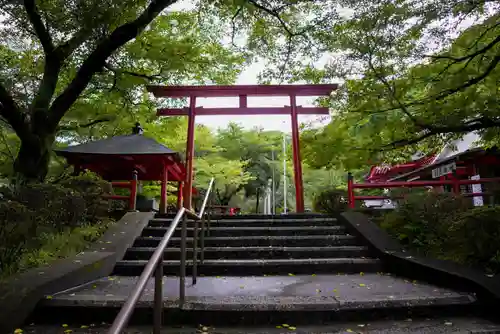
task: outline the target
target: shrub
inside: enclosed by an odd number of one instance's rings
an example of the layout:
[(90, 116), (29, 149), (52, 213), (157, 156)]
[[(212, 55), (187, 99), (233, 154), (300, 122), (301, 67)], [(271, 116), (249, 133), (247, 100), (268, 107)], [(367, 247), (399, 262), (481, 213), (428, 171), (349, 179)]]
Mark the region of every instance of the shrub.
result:
[(60, 185), (65, 188), (71, 189), (80, 193), (85, 202), (85, 220), (90, 221), (94, 221), (99, 217), (107, 216), (108, 208), (108, 200), (103, 199), (103, 195), (112, 193), (112, 187), (110, 183), (101, 179), (100, 177), (93, 173), (87, 173), (61, 180)]
[(10, 266), (30, 247), (33, 247), (33, 240), (37, 234), (37, 224), (33, 212), (24, 205), (20, 203), (12, 201), (0, 201), (0, 270), (2, 274), (9, 268), (9, 270), (18, 270)]
[(460, 213), (455, 221), (450, 223), (449, 230), (449, 238), (446, 239), (445, 248), (452, 251), (447, 254), (448, 259), (464, 264), (481, 266), (489, 271), (496, 272), (500, 272), (500, 207), (477, 207), (464, 212)]
[(441, 246), (446, 238), (448, 238), (447, 231), (450, 224), (456, 220), (457, 215), (468, 210), (471, 206), (471, 201), (461, 196), (450, 193), (426, 192), (419, 192), (415, 193), (408, 193), (404, 198), (399, 200), (397, 208), (384, 216), (381, 226), (391, 234), (398, 238), (402, 244), (409, 245), (425, 252), (438, 253)]
[(36, 213), (35, 217), (40, 227), (55, 228), (60, 231), (66, 226), (74, 227), (82, 223), (82, 217), (86, 211), (85, 201), (79, 192), (53, 184), (30, 184), (13, 188), (3, 194), (9, 199), (21, 203)]
[(335, 214), (348, 209), (348, 200), (347, 191), (340, 189), (335, 188), (331, 188), (325, 190), (321, 192), (314, 198), (313, 203), (313, 207), (315, 212)]

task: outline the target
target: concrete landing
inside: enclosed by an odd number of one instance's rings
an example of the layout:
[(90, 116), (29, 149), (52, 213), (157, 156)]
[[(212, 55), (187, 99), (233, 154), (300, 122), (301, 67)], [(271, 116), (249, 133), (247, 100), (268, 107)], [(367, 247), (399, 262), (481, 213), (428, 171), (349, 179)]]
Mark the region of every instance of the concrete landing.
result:
[[(336, 310), (346, 310), (443, 305), (466, 305), (476, 301), (475, 296), (384, 274), (367, 274), (352, 275), (319, 275), (297, 276), (239, 277), (199, 277), (196, 285), (192, 287), (190, 278), (187, 279), (185, 309), (190, 310), (292, 311), (311, 310), (319, 311)], [(50, 296), (42, 302), (44, 306), (116, 307), (122, 305), (137, 281), (137, 277), (109, 277)], [(164, 277), (164, 308), (174, 308), (178, 306), (179, 280), (174, 277)], [(137, 307), (150, 307), (153, 301), (153, 279), (149, 283)]]
[[(421, 320), (411, 319), (396, 321), (376, 321), (368, 323), (356, 322), (339, 323), (334, 325), (320, 326), (295, 326), (291, 323), (286, 326), (279, 324), (274, 327), (262, 328), (216, 328), (202, 325), (198, 328), (189, 327), (181, 328), (164, 328), (161, 333), (170, 334), (272, 334), (291, 333), (304, 334), (308, 333), (325, 334), (362, 333), (379, 334), (388, 334), (411, 333), (417, 334), (446, 333), (482, 333), (487, 334), (500, 333), (500, 326), (483, 319), (473, 318), (437, 318), (433, 319), (423, 319)], [(72, 334), (105, 334), (108, 327), (103, 325), (97, 326), (86, 325), (80, 326), (71, 326), (63, 327), (62, 324), (58, 326), (30, 326), (22, 329), (24, 334), (60, 334), (70, 330)], [(131, 327), (122, 333), (126, 334), (150, 334), (152, 330), (151, 327)]]

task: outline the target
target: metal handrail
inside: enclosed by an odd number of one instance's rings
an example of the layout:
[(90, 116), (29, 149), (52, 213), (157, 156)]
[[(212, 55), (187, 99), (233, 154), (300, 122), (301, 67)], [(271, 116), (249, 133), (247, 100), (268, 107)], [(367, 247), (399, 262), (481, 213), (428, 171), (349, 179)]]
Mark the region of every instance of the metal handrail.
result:
[[(107, 334), (120, 334), (127, 324), (139, 299), (143, 293), (150, 278), (155, 271), (154, 308), (154, 323), (153, 334), (159, 334), (162, 326), (163, 296), (162, 288), (163, 274), (163, 264), (164, 252), (179, 223), (182, 218), (181, 251), (180, 277), (180, 307), (183, 303), (185, 298), (186, 247), (187, 225), (186, 215), (194, 219), (197, 226), (199, 220), (203, 221), (205, 208), (214, 182), (214, 178), (212, 178), (205, 196), (202, 207), (199, 214), (183, 207), (179, 209), (170, 226), (149, 260), (139, 278), (137, 283), (119, 312)], [(193, 283), (196, 283), (195, 269), (193, 273)], [(194, 260), (193, 265), (196, 266), (197, 260), (197, 254)], [(195, 226), (195, 231), (194, 240), (197, 238)], [(193, 244), (194, 252), (196, 255), (196, 248)]]
[(209, 195), (211, 192), (215, 179), (213, 178), (212, 178), (209, 184), (206, 195), (205, 194), (204, 200), (202, 204), (202, 206), (198, 215), (200, 219), (202, 219), (209, 197)]

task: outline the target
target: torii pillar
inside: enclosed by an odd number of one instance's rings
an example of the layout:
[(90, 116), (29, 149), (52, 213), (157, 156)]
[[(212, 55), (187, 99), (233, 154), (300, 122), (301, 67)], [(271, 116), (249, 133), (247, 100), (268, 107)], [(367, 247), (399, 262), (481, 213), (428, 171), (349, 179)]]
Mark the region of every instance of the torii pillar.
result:
[[(275, 115), (291, 115), (294, 174), (296, 197), (296, 213), (304, 212), (304, 200), (299, 137), (298, 114), (318, 114), (329, 115), (329, 108), (319, 107), (308, 107), (296, 106), (296, 96), (327, 96), (339, 87), (335, 84), (320, 84), (318, 85), (252, 85), (220, 86), (216, 85), (206, 86), (148, 86), (148, 91), (152, 92), (156, 97), (183, 98), (189, 98), (189, 107), (183, 108), (162, 108), (157, 111), (158, 116), (188, 116), (188, 128), (186, 150), (186, 174), (184, 198), (184, 205), (187, 209), (192, 207), (192, 195), (195, 119), (196, 115)], [(247, 96), (290, 96), (290, 106), (253, 108), (247, 106)], [(239, 97), (239, 108), (210, 108), (196, 107), (196, 97)]]

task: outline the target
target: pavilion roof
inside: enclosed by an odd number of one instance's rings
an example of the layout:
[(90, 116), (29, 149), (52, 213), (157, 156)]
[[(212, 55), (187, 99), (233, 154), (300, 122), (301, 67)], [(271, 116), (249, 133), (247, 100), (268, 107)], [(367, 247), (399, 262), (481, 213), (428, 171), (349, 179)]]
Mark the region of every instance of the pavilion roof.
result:
[(99, 155), (176, 155), (176, 152), (150, 138), (144, 136), (140, 134), (132, 134), (130, 135), (122, 135), (99, 140), (55, 150), (60, 155), (64, 156), (68, 154)]
[(365, 179), (366, 181), (371, 182), (385, 182), (390, 178), (401, 174), (409, 172), (422, 167), (427, 166), (433, 163), (436, 157), (436, 154), (431, 154), (421, 158), (417, 160), (405, 163), (392, 166), (388, 165), (376, 166), (372, 166), (369, 173)]
[(165, 167), (169, 172), (169, 180), (174, 181), (183, 181), (185, 177), (185, 167), (178, 153), (159, 143), (153, 139), (142, 135), (142, 127), (137, 123), (133, 134), (117, 136), (82, 144), (55, 150), (56, 154), (65, 157), (68, 163), (97, 173), (107, 180), (123, 180), (130, 179), (134, 170), (138, 171), (138, 176), (140, 180), (161, 180)]

